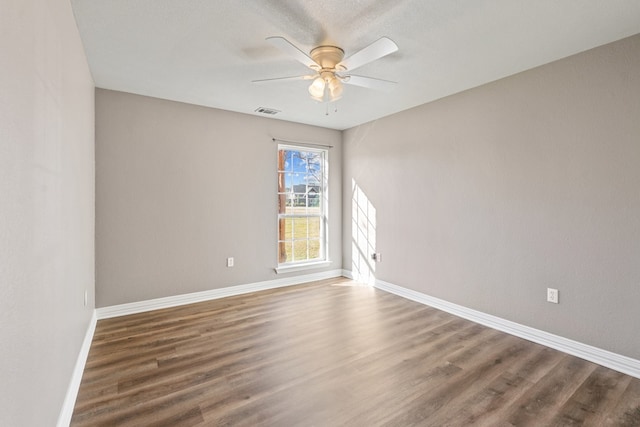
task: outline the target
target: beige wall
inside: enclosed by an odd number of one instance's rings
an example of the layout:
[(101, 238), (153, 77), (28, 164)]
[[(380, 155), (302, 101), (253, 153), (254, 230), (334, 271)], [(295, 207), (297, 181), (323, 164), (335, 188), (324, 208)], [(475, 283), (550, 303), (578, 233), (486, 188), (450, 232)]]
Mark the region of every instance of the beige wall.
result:
[[(331, 266), (323, 270), (341, 269), (341, 133), (337, 131), (112, 91), (98, 89), (96, 93), (96, 208), (97, 306), (101, 307), (257, 282), (279, 278), (274, 271), (277, 261), (277, 196), (277, 146), (270, 137), (335, 145), (330, 151), (330, 250)], [(235, 268), (226, 268), (226, 257), (235, 257)]]
[[(384, 256), (375, 273), (378, 278), (495, 315), (640, 359), (637, 308), (640, 292), (640, 35), (347, 131), (341, 151), (341, 132), (108, 91), (97, 90), (98, 171), (94, 182), (94, 89), (68, 1), (4, 1), (0, 18), (0, 205), (0, 329), (1, 351), (0, 425), (42, 426), (55, 424), (94, 305), (94, 195), (97, 187), (97, 298), (103, 306), (273, 279), (276, 256), (275, 181), (266, 179), (275, 169), (275, 148), (271, 136), (333, 144), (331, 155), (331, 269), (352, 268), (352, 184), (357, 184), (374, 208), (375, 246)], [(559, 287), (561, 305), (544, 303), (545, 287)], [(227, 255), (237, 258), (234, 269), (223, 266)]]
[[(639, 35), (345, 131), (343, 144), (344, 244), (344, 269), (352, 269), (352, 186), (355, 182), (374, 208), (376, 247), (383, 256), (375, 272), (378, 279), (640, 360), (639, 308), (640, 296), (640, 39)], [(547, 286), (560, 289), (560, 305), (545, 302)]]
[[(52, 426), (56, 423), (94, 307), (94, 88), (68, 0), (2, 1), (0, 17), (0, 361), (0, 426)], [(88, 291), (88, 305), (84, 305), (84, 291)]]

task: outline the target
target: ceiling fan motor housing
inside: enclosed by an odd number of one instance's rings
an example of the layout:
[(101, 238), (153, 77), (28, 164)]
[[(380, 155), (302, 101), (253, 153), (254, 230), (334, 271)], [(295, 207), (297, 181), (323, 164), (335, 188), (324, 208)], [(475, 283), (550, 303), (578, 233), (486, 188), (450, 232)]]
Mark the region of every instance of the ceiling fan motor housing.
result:
[(341, 62), (344, 57), (344, 50), (338, 47), (334, 46), (319, 46), (310, 51), (310, 56), (315, 62), (321, 66), (322, 70), (327, 70), (336, 71), (335, 68), (337, 64)]

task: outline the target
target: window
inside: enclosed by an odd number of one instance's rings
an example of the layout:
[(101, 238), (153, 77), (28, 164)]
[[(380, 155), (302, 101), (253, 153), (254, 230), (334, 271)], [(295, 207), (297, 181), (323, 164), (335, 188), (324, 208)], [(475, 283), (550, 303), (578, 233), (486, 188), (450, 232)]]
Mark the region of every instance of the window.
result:
[(278, 254), (279, 266), (286, 266), (307, 263), (326, 261), (327, 257), (327, 154), (326, 150), (298, 146), (278, 145)]

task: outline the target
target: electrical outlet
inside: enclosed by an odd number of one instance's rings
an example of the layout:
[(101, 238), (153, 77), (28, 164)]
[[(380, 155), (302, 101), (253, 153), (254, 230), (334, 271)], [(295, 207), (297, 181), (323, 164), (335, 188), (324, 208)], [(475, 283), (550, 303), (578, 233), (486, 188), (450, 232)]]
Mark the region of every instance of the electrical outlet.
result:
[(551, 288), (547, 288), (547, 301), (553, 303), (558, 304), (559, 302), (559, 291), (556, 289)]
[(229, 257), (228, 259), (227, 257), (227, 267), (233, 267), (234, 265), (234, 259), (233, 257)]

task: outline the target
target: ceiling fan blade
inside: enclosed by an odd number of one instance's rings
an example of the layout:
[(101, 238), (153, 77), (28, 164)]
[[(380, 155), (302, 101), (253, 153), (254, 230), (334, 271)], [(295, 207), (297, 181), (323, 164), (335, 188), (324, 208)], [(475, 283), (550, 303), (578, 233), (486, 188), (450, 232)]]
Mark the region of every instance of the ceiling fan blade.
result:
[(301, 63), (308, 67), (312, 69), (318, 70), (322, 67), (314, 61), (314, 60), (301, 50), (286, 39), (282, 37), (276, 36), (266, 38), (266, 40), (279, 49), (284, 52), (288, 54)]
[(345, 76), (343, 81), (344, 83), (363, 87), (387, 91), (391, 90), (397, 83), (397, 82), (374, 78), (362, 76), (353, 75)]
[(313, 79), (318, 76), (314, 75), (303, 75), (299, 76), (292, 76), (286, 77), (272, 78), (264, 79), (252, 80), (252, 83), (264, 83), (281, 81), (302, 80), (309, 80)]
[(398, 51), (398, 45), (390, 39), (386, 37), (382, 37), (368, 46), (355, 53), (338, 64), (336, 66), (337, 69), (343, 68), (349, 71), (353, 70), (394, 52)]

